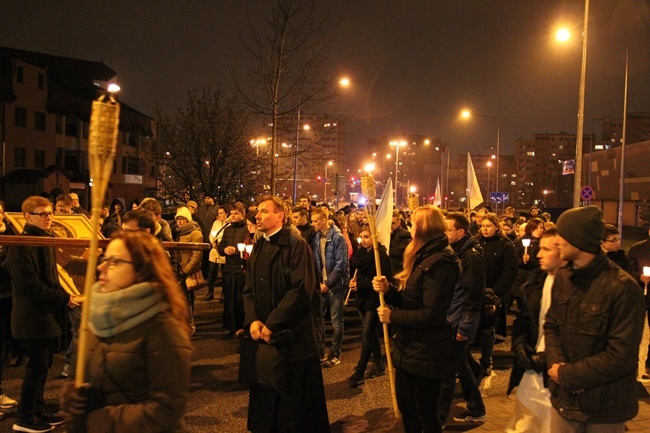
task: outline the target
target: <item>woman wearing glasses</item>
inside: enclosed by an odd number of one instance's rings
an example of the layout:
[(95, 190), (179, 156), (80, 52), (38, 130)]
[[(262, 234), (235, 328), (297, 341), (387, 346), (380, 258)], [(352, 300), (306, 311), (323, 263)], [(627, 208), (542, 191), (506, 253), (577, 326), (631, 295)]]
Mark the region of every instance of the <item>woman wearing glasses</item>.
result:
[(61, 401), (69, 431), (136, 432), (182, 432), (182, 418), (187, 401), (190, 378), (190, 368), (192, 348), (189, 339), (186, 300), (178, 285), (166, 254), (156, 238), (144, 232), (127, 232), (111, 241), (98, 267), (99, 277), (93, 288), (90, 304), (88, 359), (85, 369), (87, 385), (75, 390), (73, 381), (66, 382), (63, 387)]

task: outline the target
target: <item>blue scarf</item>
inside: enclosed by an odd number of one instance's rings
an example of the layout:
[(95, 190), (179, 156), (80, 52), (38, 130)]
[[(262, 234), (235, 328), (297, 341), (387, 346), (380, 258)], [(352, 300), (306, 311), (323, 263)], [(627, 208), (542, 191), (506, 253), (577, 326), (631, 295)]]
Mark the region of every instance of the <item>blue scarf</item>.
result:
[(163, 311), (170, 310), (167, 302), (163, 300), (163, 294), (153, 289), (151, 283), (145, 282), (136, 284), (124, 289), (107, 293), (100, 292), (99, 282), (93, 285), (90, 306), (89, 328), (96, 335), (103, 338), (117, 335), (142, 323)]

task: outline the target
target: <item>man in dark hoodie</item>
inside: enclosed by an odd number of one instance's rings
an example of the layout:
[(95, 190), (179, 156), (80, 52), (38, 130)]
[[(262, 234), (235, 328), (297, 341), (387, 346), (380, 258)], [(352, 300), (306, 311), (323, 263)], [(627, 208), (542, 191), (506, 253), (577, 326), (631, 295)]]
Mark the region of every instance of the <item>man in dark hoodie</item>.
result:
[(460, 422), (480, 422), (484, 420), (486, 415), (486, 409), (481, 396), (476, 378), (471, 369), (468, 362), (468, 346), (474, 339), (478, 329), (484, 296), (485, 280), (485, 272), (481, 246), (477, 240), (469, 235), (469, 221), (463, 213), (452, 212), (446, 216), (448, 228), (446, 232), (450, 245), (461, 262), (462, 273), (459, 281), (455, 287), (451, 305), (447, 315), (449, 321), (455, 330), (454, 349), (455, 372), (443, 381), (438, 406), (442, 426), (446, 423), (453, 398), (457, 374), (460, 381), (464, 399), (467, 404), (467, 412), (453, 418)]

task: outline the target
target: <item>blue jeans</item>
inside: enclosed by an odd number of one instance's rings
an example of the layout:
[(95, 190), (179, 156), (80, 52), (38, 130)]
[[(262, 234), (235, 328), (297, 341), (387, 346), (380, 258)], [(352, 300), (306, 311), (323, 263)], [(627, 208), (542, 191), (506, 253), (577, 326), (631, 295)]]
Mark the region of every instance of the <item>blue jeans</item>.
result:
[(330, 311), (331, 322), (333, 328), (332, 345), (331, 355), (336, 357), (340, 357), (344, 328), (343, 320), (344, 316), (344, 302), (346, 294), (345, 290), (340, 291), (342, 292), (334, 293), (330, 291), (321, 294), (321, 316), (323, 320), (322, 331), (322, 336), (321, 347), (323, 352), (325, 348), (325, 329), (324, 320), (328, 307)]
[(454, 359), (455, 371), (443, 381), (440, 394), (440, 398), (438, 406), (440, 416), (442, 424), (446, 423), (455, 390), (456, 375), (460, 380), (463, 397), (467, 404), (467, 409), (469, 413), (476, 416), (483, 416), (486, 412), (475, 376), (469, 366), (467, 357), (468, 347), (468, 341), (462, 342), (454, 340)]

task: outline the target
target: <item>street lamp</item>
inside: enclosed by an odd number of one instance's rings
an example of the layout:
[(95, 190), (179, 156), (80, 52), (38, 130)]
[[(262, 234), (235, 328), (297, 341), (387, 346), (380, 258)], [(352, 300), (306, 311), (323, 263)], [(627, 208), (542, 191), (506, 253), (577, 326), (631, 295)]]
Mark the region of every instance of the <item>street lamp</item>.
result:
[[(585, 92), (586, 72), (587, 50), (588, 32), (589, 0), (585, 0), (585, 5), (583, 29), (581, 72), (579, 90), (579, 97), (577, 117), (576, 157), (575, 157), (574, 180), (573, 203), (573, 207), (580, 207), (580, 194), (582, 179), (582, 154), (583, 142), (584, 120), (584, 108)], [(556, 39), (561, 42), (567, 41), (570, 37), (570, 32), (566, 29), (560, 29), (556, 34)]]
[[(398, 141), (397, 140), (389, 142), (391, 146), (395, 146), (396, 150), (395, 165), (395, 171), (394, 200), (396, 207), (398, 202), (397, 200), (398, 196), (397, 192), (398, 188), (398, 180), (399, 158), (399, 147), (406, 146), (407, 142), (403, 140)], [(387, 158), (389, 157), (387, 154)]]
[(487, 181), (487, 193), (486, 200), (489, 204), (490, 198), (490, 173), (492, 165), (492, 161), (488, 161), (486, 165), (487, 165), (488, 172)]
[(330, 168), (333, 164), (333, 161), (329, 160), (325, 166), (324, 184), (324, 191), (323, 200), (324, 204), (326, 202), (327, 184), (328, 175), (327, 172), (329, 166)]
[(461, 113), (461, 117), (467, 119), (471, 117), (477, 117), (495, 120), (497, 123), (497, 131), (496, 154), (496, 160), (495, 173), (496, 177), (495, 184), (495, 189), (498, 193), (499, 189), (499, 171), (500, 149), (500, 119), (496, 117), (476, 114), (471, 113), (471, 111), (465, 108)]

